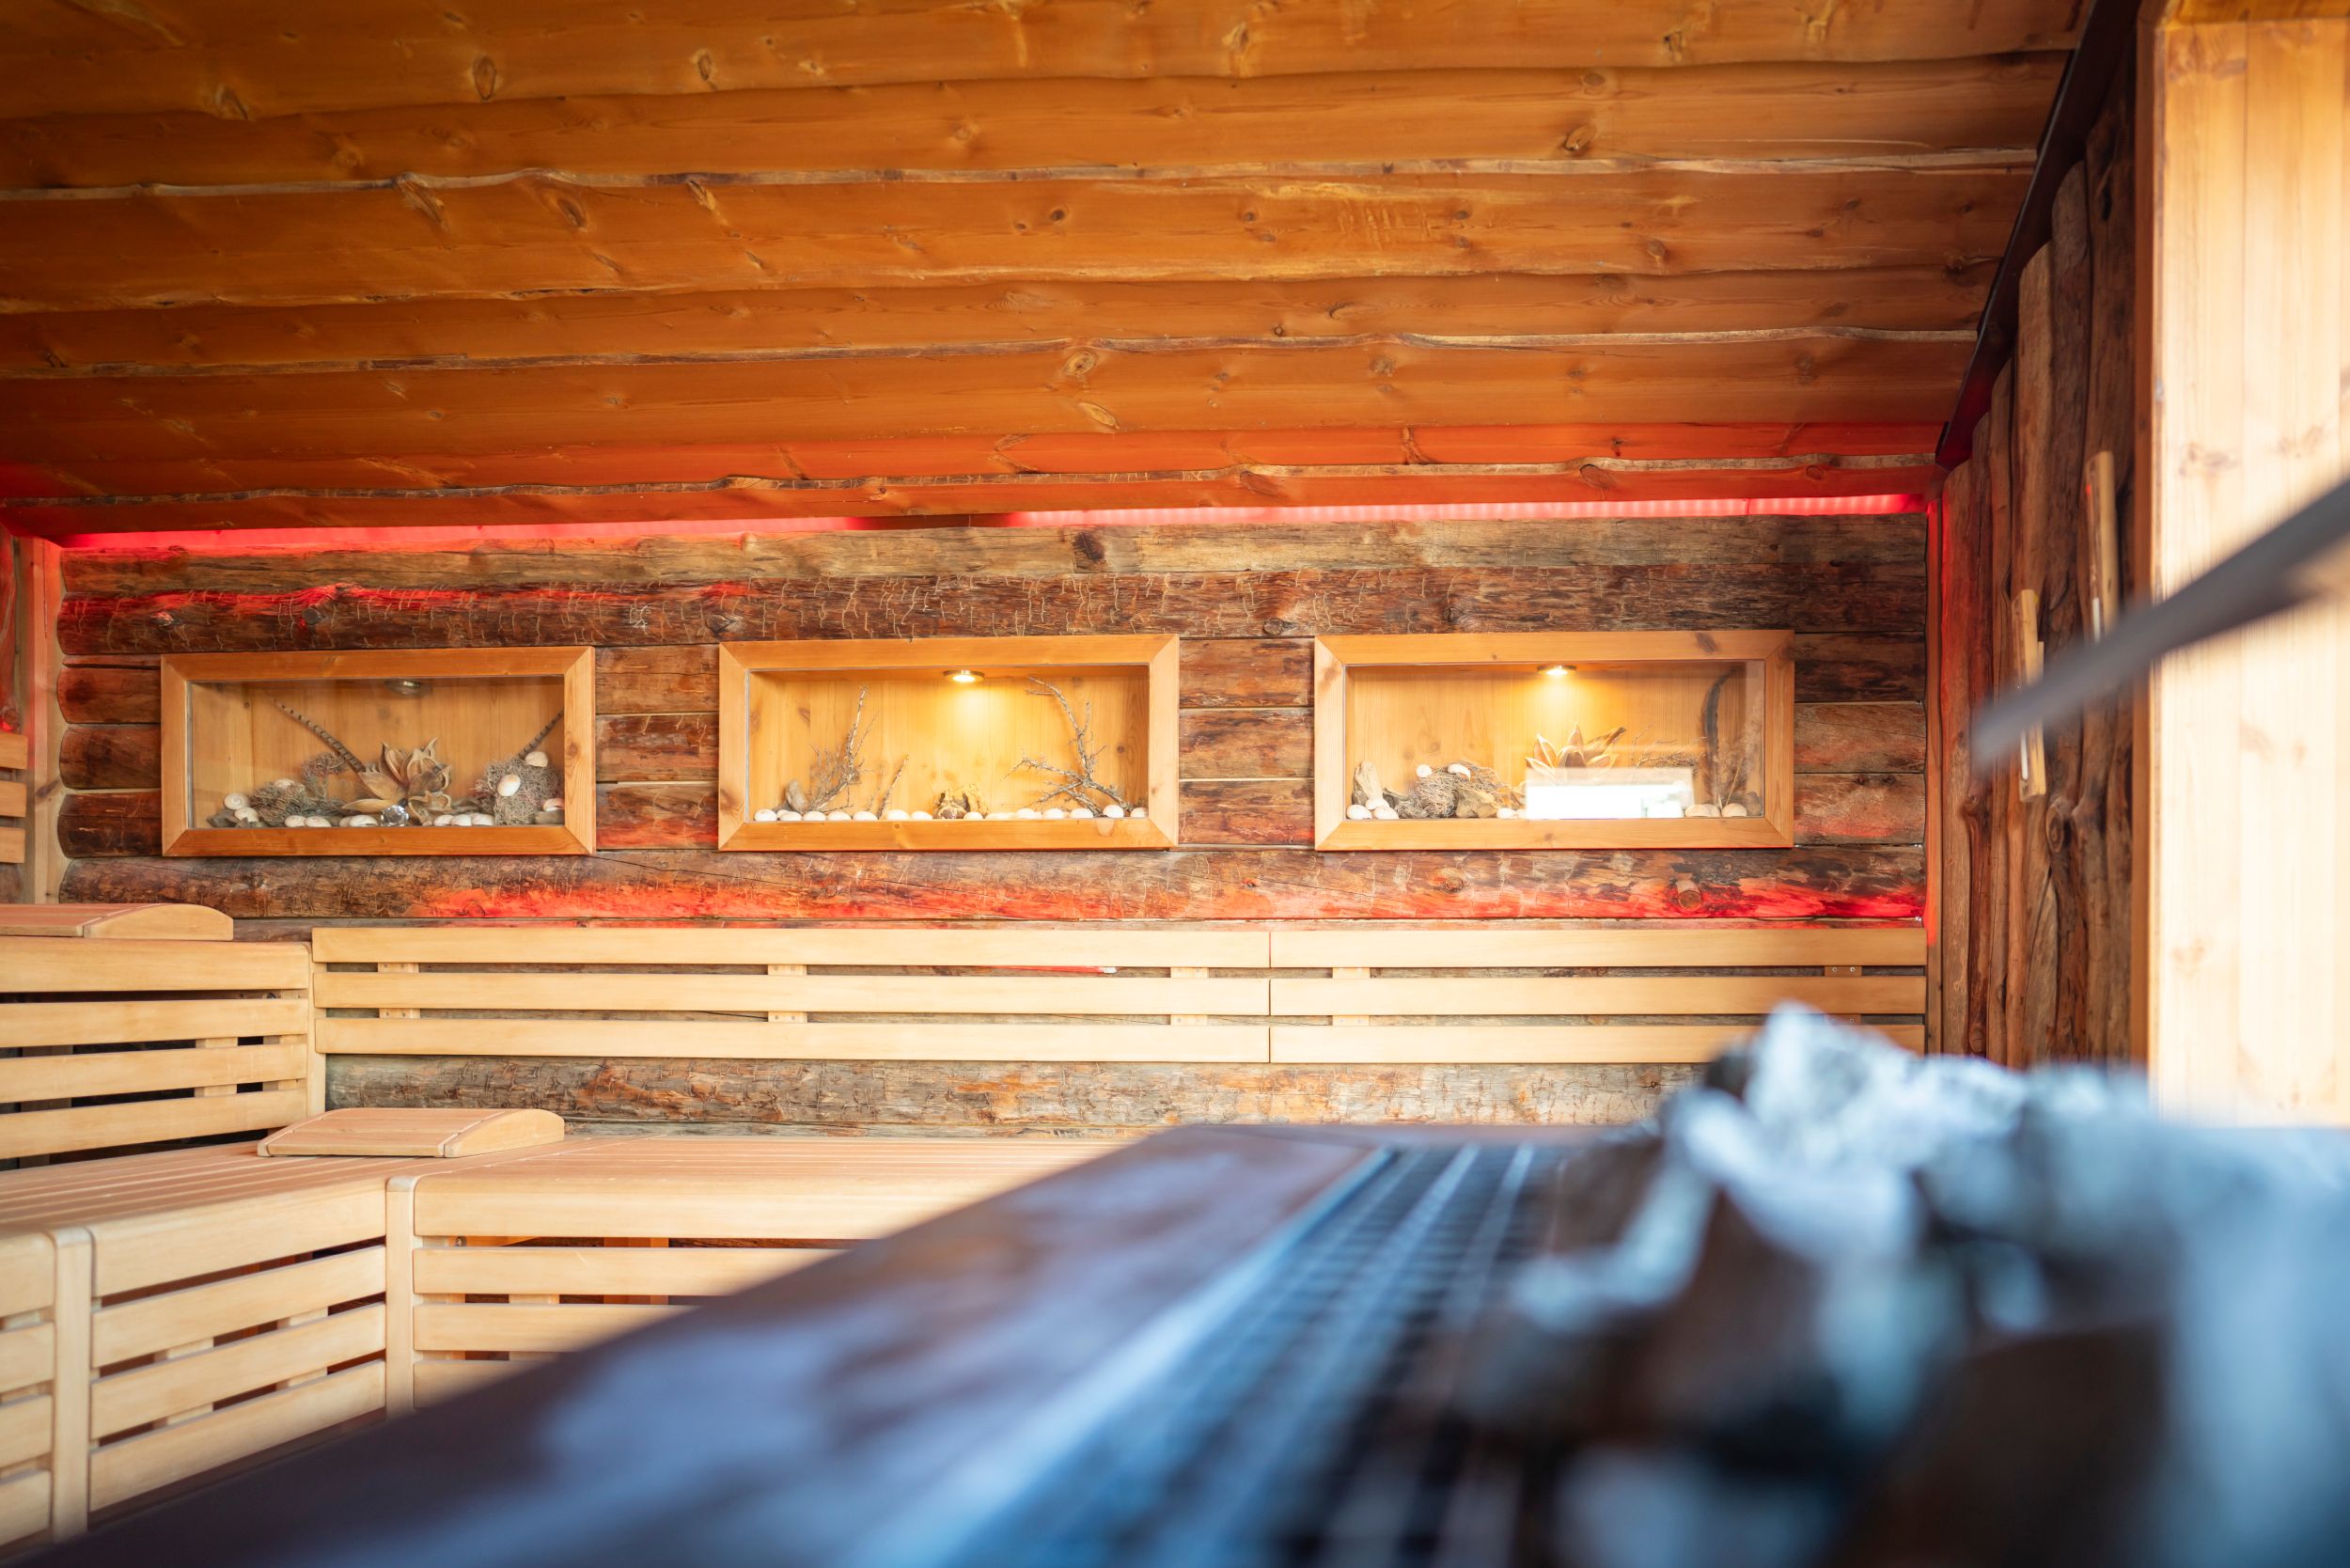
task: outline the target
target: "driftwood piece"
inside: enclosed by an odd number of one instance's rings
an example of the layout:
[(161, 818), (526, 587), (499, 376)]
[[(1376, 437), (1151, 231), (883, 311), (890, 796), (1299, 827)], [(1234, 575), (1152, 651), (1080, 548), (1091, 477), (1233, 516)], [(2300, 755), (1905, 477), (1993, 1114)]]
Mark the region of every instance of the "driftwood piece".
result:
[(1071, 752), (1075, 768), (1067, 768), (1025, 755), (1015, 765), (1013, 772), (1029, 771), (1058, 778), (1060, 782), (1037, 796), (1030, 804), (1039, 808), (1064, 796), (1080, 805), (1127, 805), (1124, 795), (1114, 786), (1101, 781), (1096, 772), (1104, 747), (1093, 732), (1093, 708), (1089, 699), (1080, 715), (1058, 686), (1030, 675), (1031, 695), (1050, 697), (1057, 703), (1069, 729)]

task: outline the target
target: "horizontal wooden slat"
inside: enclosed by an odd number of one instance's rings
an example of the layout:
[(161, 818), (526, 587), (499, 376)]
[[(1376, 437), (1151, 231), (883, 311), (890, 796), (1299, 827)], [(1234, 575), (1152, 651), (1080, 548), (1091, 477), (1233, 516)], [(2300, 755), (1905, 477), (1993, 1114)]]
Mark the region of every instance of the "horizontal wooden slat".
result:
[[(227, 941), (233, 939), (233, 921), (216, 911), (194, 904), (22, 904), (0, 910), (0, 937), (42, 936), (62, 939), (155, 939)], [(153, 670), (140, 672), (153, 684)]]
[(52, 1450), (55, 1403), (51, 1395), (39, 1395), (0, 1403), (0, 1468), (42, 1458)]
[(52, 1379), (55, 1372), (55, 1327), (46, 1322), (0, 1331), (0, 1395)]
[[(306, 1073), (309, 1054), (306, 1043), (229, 1047), (149, 1050), (0, 1058), (0, 1103), (18, 1103), (242, 1084), (283, 1083), (301, 1080)], [(6, 1028), (8, 1010), (0, 1009), (0, 1028)]]
[(194, 1420), (129, 1437), (96, 1450), (90, 1460), (91, 1507), (103, 1508), (302, 1436), (383, 1409), (385, 1373), (382, 1362), (370, 1362), (316, 1381), (244, 1402)]
[(91, 1433), (101, 1440), (126, 1430), (383, 1351), (384, 1344), (384, 1307), (371, 1304), (305, 1324), (237, 1340), (224, 1345), (97, 1379), (91, 1390)]
[(1659, 926), (1642, 928), (1576, 929), (1442, 928), (1375, 926), (1343, 928), (1276, 927), (1270, 932), (1272, 966), (1277, 969), (1344, 966), (1368, 968), (1801, 966), (1855, 965), (1885, 967), (1923, 965), (1926, 955), (1926, 935), (1918, 926), (1831, 928), (1793, 925), (1744, 928)]
[(682, 1309), (643, 1305), (581, 1304), (544, 1305), (419, 1303), (415, 1309), (415, 1347), (421, 1352), (479, 1351), (539, 1352), (569, 1351), (672, 1317)]
[(727, 1294), (835, 1255), (831, 1249), (807, 1247), (429, 1247), (415, 1254), (415, 1287), (419, 1294), (559, 1294), (707, 1296)]
[[(212, 1201), (192, 1215), (176, 1184), (166, 1184), (133, 1214), (90, 1223), (98, 1243), (93, 1262), (96, 1292), (106, 1296), (381, 1238), (385, 1229), (382, 1181), (389, 1164), (354, 1161), (322, 1161), (288, 1173), (281, 1187), (244, 1196), (236, 1192), (208, 1194)], [(278, 1124), (297, 1119), (305, 1108), (299, 1104)], [(255, 1165), (274, 1168), (296, 1163), (255, 1160)], [(306, 1097), (297, 1090), (284, 1098), (302, 1103)]]
[(536, 1363), (527, 1358), (521, 1360), (462, 1359), (434, 1357), (417, 1360), (413, 1369), (415, 1402), (420, 1406), (446, 1400), (528, 1369)]
[[(1419, 1063), (1561, 1064), (1596, 1063), (1703, 1063), (1751, 1036), (1751, 1025), (1523, 1027), (1277, 1025), (1273, 1030), (1273, 1058), (1276, 1064)], [(1892, 1026), (1876, 1030), (1894, 1043), (1914, 1049), (1923, 1046), (1922, 1027)]]
[(1529, 978), (1489, 976), (1468, 979), (1274, 980), (1273, 1011), (1278, 1016), (1360, 1015), (1448, 1015), (1451, 1016), (1762, 1014), (1784, 1001), (1795, 1001), (1838, 1013), (1895, 1014), (1921, 1011), (1925, 991), (1923, 976), (1832, 977), (1690, 975), (1651, 978)]
[[(34, 312), (0, 315), (0, 373), (54, 377), (102, 367), (415, 367), (469, 359), (488, 368), (632, 355), (704, 356), (840, 348), (943, 354), (1015, 342), (1073, 350), (1098, 338), (1290, 341), (1376, 336), (1469, 339), (1585, 333), (1692, 333), (1804, 328), (1949, 331), (1971, 326), (1992, 278), (1991, 263), (1947, 268), (1851, 268), (1797, 274), (1739, 270), (1666, 277), (1543, 278), (1491, 273), (1442, 278), (1253, 279), (1211, 281), (1044, 280), (818, 290), (704, 290), (675, 295), (590, 294), (524, 300), (420, 298), (296, 306), (184, 305), (164, 312)], [(1886, 447), (1887, 432), (1826, 432), (1809, 449), (1854, 452), (1932, 449), (1935, 431)], [(1688, 450), (1658, 447), (1664, 432), (1630, 431), (1622, 456), (1688, 457)], [(1729, 431), (1721, 455), (1770, 455), (1789, 448), (1756, 446), (1757, 431)], [(840, 475), (839, 459), (790, 443), (814, 475)], [(1014, 449), (1049, 459), (1052, 444), (1022, 441)], [(963, 446), (985, 453), (998, 436), (969, 436)], [(1164, 462), (1087, 463), (1086, 467), (1166, 466)], [(970, 471), (967, 459), (932, 472)], [(1449, 452), (1439, 431), (1431, 455)]]
[(55, 1245), (47, 1234), (19, 1229), (15, 1234), (0, 1234), (0, 1319), (47, 1309), (55, 1301)]
[(2048, 110), (2064, 56), (2046, 53), (1999, 58), (1827, 64), (1790, 62), (1659, 70), (1322, 72), (1300, 78), (1069, 80), (1042, 94), (1027, 83), (994, 82), (734, 91), (679, 97), (595, 97), (459, 104), (428, 116), (403, 106), (252, 121), (187, 111), (164, 117), (66, 116), (0, 124), (0, 186), (346, 182), (407, 176), (483, 177), (533, 167), (622, 175), (871, 170), (910, 171), (1174, 170), (1277, 162), (1283, 166), (1506, 160), (1538, 165), (1616, 159), (1906, 157), (1934, 149), (2031, 148)]
[(23, 771), (28, 768), (30, 763), (30, 751), (29, 737), (23, 730), (0, 730), (0, 769)]
[[(851, 975), (773, 976), (637, 974), (598, 970), (558, 975), (320, 973), (316, 983), (319, 1005), (328, 1007), (582, 1011), (882, 1012), (896, 1014), (1027, 1013), (1058, 1015), (1173, 1013), (1261, 1016), (1265, 1010), (1265, 981), (1256, 979), (1173, 979), (1151, 977)], [(1049, 940), (1034, 942), (1031, 961), (1049, 964), (1055, 956)], [(885, 941), (876, 943), (868, 961), (895, 962)]]
[(20, 1110), (0, 1119), (0, 1158), (121, 1147), (140, 1143), (271, 1128), (299, 1118), (306, 1110), (306, 1090), (292, 1090), (46, 1110)]
[(735, 1), (669, 17), (600, 0), (566, 8), (557, 23), (525, 6), (474, 7), (418, 27), (410, 13), (381, 5), (341, 10), (328, 29), (236, 12), (232, 23), (174, 15), (164, 49), (152, 29), (66, 7), (31, 11), (24, 34), (0, 57), (0, 117), (185, 110), (239, 120), (347, 108), (613, 94), (672, 94), (960, 81), (1147, 76), (1239, 78), (1318, 72), (1342, 58), (1364, 69), (1671, 67), (1794, 59), (1850, 61), (1962, 56), (2068, 47), (2078, 8), (2047, 0), (1991, 0), (1976, 6), (1841, 8), (1813, 16), (1767, 0), (1728, 0), (1678, 25), (1633, 7), (1566, 0), (1349, 10), (1310, 5), (1270, 11), (1243, 0), (1136, 11), (1122, 0), (1083, 0), (1009, 14), (947, 4), (813, 9), (778, 23), (774, 8)]
[[(1397, 421), (1457, 425), (1506, 405), (1532, 423), (1929, 418), (1966, 363), (1966, 334), (1846, 337), (1800, 334), (1439, 344), (1377, 338), (1332, 343), (1052, 347), (956, 356), (830, 356), (565, 368), (329, 371), (297, 375), (0, 380), (0, 415), (12, 425), (17, 460), (34, 463), (225, 463), (406, 454), (492, 455), (556, 444), (667, 446), (756, 442), (780, 425), (811, 441), (855, 441), (989, 430), (1079, 435), (1119, 429), (1212, 431), (1272, 425), (1340, 428)], [(790, 466), (772, 457), (748, 472), (786, 478)]]
[(386, 1019), (321, 1018), (317, 1044), (321, 1052), (368, 1055), (629, 1058), (697, 1057), (744, 1059), (1255, 1061), (1265, 1059), (1263, 1025), (822, 1024), (768, 1024), (688, 1021)]
[(1266, 960), (1268, 938), (1261, 930), (1115, 928), (1056, 925), (971, 930), (841, 925), (796, 929), (724, 929), (539, 925), (466, 925), (325, 926), (312, 933), (312, 949), (319, 963), (514, 964), (549, 965), (774, 964), (1008, 967), (1120, 965), (1130, 967), (1256, 967)]
[(1289, 278), (1515, 273), (1559, 274), (1935, 265), (1999, 256), (2029, 176), (2029, 158), (2002, 167), (1724, 173), (1676, 170), (1573, 175), (1399, 176), (1310, 180), (1215, 178), (1161, 183), (1057, 178), (1015, 184), (593, 184), (533, 174), (501, 183), (360, 188), (328, 195), (144, 193), (123, 201), (13, 197), (0, 227), (0, 272), (22, 308), (68, 309), (196, 301), (300, 304), (412, 294), (483, 295), (556, 290), (826, 287), (1026, 278)]
[(384, 1251), (372, 1246), (102, 1308), (94, 1314), (91, 1335), (93, 1362), (106, 1366), (271, 1322), (380, 1294), (384, 1289)]
[(0, 817), (22, 818), (27, 813), (27, 786), (21, 781), (0, 780)]
[(26, 834), (24, 828), (16, 826), (0, 826), (0, 863), (23, 864), (26, 856)]
[(226, 997), (164, 1001), (99, 999), (81, 1001), (0, 1004), (0, 1041), (11, 1046), (54, 1046), (125, 1043), (278, 1035), (303, 1036), (308, 1028), (309, 1004), (303, 998), (240, 998)]
[(39, 993), (279, 990), (307, 990), (310, 958), (300, 944), (146, 941), (66, 942), (35, 938), (0, 937), (0, 973), (37, 978)]
[(0, 1481), (0, 1544), (10, 1543), (46, 1529), (51, 1518), (52, 1476), (47, 1469), (38, 1469)]

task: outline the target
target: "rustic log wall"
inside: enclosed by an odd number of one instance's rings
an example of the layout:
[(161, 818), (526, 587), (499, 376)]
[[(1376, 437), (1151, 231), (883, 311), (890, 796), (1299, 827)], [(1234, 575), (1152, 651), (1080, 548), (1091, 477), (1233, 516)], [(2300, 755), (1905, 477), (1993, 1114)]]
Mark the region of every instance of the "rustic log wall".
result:
[[(1700, 917), (1916, 919), (1923, 910), (1925, 518), (1912, 515), (950, 529), (483, 543), (462, 549), (72, 552), (62, 610), (66, 897), (85, 900), (195, 899), (276, 931), (349, 918), (1179, 919)], [(1310, 638), (1332, 633), (1779, 626), (1797, 632), (1798, 844), (1790, 850), (1316, 855), (1310, 844)], [(721, 855), (714, 850), (716, 642), (732, 638), (1052, 634), (1164, 631), (1182, 634), (1183, 848), (1169, 853)], [(588, 858), (158, 859), (157, 655), (169, 651), (543, 643), (597, 645), (601, 853)], [(482, 1103), (520, 1093), (585, 1120), (722, 1119), (761, 1123), (1146, 1125), (1193, 1116), (1285, 1119), (1342, 1115), (1550, 1120), (1611, 1117), (1647, 1104), (1677, 1069), (1478, 1067), (1240, 1068), (833, 1064), (405, 1062), (337, 1060), (337, 1093), (381, 1102)]]
[(2039, 592), (2041, 635), (2050, 658), (2086, 635), (2097, 539), (2083, 494), (2083, 463), (2100, 451), (2113, 454), (2122, 527), (2117, 529), (2122, 585), (2140, 581), (2128, 529), (2138, 431), (2132, 98), (2127, 71), (2090, 139), (2087, 158), (2061, 184), (2052, 214), (2052, 239), (2022, 274), (2017, 350), (1974, 434), (1971, 459), (1950, 474), (1934, 525), (1938, 890), (1938, 1003), (1929, 1004), (1929, 1047), (2021, 1066), (2050, 1059), (2131, 1060), (2131, 1027), (2132, 718), (2126, 705), (2107, 704), (2044, 733), (2046, 793), (2025, 798), (2014, 758), (1978, 770), (1965, 732), (1974, 708), (2016, 681), (2022, 659), (2015, 606), (2021, 589)]

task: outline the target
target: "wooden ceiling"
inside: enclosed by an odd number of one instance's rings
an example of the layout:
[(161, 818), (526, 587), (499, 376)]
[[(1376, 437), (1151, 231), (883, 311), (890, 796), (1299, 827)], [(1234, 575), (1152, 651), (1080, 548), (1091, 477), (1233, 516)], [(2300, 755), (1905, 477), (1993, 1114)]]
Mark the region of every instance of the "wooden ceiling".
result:
[(605, 0), (298, 4), (293, 0), (15, 0), (0, 28), (0, 491), (29, 531), (728, 518), (1221, 504), (1458, 502), (1882, 493), (1922, 488), (2084, 0)]

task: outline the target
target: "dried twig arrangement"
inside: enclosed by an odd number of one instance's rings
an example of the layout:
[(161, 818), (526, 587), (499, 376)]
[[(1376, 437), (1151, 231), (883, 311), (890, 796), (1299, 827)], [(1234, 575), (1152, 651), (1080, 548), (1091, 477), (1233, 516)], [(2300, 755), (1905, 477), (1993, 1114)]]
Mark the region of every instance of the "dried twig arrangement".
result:
[(804, 790), (797, 779), (789, 782), (785, 793), (786, 808), (805, 814), (828, 810), (863, 777), (862, 748), (870, 732), (864, 719), (869, 689), (860, 685), (855, 708), (838, 748), (818, 748), (811, 762), (807, 787)]
[(344, 768), (355, 775), (364, 775), (370, 770), (352, 750), (318, 722), (281, 700), (275, 703), (279, 710), (323, 742)]
[(890, 800), (911, 758), (902, 756), (874, 797), (870, 809), (877, 818), (888, 811)]
[(1059, 687), (1030, 675), (1031, 695), (1051, 697), (1058, 705), (1071, 732), (1071, 752), (1076, 767), (1073, 770), (1024, 755), (1011, 771), (1032, 771), (1059, 778), (1061, 782), (1037, 797), (1032, 804), (1038, 808), (1064, 795), (1082, 805), (1092, 806), (1088, 794), (1097, 795), (1109, 805), (1126, 806), (1120, 790), (1100, 780), (1095, 774), (1103, 749), (1092, 734), (1092, 704), (1088, 701), (1081, 718)]

